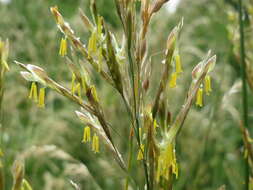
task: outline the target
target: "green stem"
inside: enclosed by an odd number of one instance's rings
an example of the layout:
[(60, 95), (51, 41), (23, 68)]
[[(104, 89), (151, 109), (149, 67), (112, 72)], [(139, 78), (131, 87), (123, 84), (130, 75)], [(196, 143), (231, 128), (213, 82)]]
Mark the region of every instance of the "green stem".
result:
[[(135, 85), (134, 68), (133, 61), (131, 53), (131, 46), (128, 46), (128, 56), (130, 64), (131, 77), (132, 85), (133, 94), (134, 104), (134, 116), (136, 125), (136, 129), (135, 132), (137, 140), (138, 146), (140, 149), (141, 145), (141, 144), (139, 132), (140, 125), (139, 122), (139, 114), (137, 110), (137, 106), (135, 90)], [(143, 164), (144, 170), (147, 186), (147, 190), (149, 190), (150, 189), (149, 184), (148, 169), (147, 164), (145, 159), (143, 159)]]
[[(127, 170), (128, 170), (130, 176), (130, 172), (132, 164), (133, 150), (133, 139), (131, 135), (131, 131), (130, 133), (129, 140), (129, 153), (128, 162), (128, 166)], [(127, 175), (125, 186), (125, 190), (128, 190), (129, 181), (129, 177)]]
[[(238, 0), (239, 2), (239, 15), (240, 33), (240, 45), (241, 63), (241, 69), (242, 87), (242, 95), (243, 113), (243, 126), (246, 128), (248, 128), (248, 105), (247, 90), (246, 77), (247, 79), (246, 72), (246, 68), (245, 53), (245, 49), (244, 40), (245, 42), (244, 33), (244, 28), (243, 15), (242, 4), (242, 0)], [(248, 190), (249, 188), (249, 177), (250, 175), (249, 170), (249, 166), (248, 159), (245, 159), (245, 190)]]

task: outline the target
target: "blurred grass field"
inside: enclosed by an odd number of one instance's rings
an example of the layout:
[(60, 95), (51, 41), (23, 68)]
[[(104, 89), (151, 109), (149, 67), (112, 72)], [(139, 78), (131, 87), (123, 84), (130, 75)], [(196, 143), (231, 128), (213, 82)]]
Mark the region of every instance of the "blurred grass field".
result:
[[(66, 86), (70, 86), (71, 78), (64, 60), (58, 54), (61, 36), (49, 11), (50, 6), (57, 5), (66, 19), (71, 24), (82, 39), (87, 40), (87, 31), (83, 26), (78, 15), (78, 8), (82, 8), (90, 17), (88, 0), (38, 0), (34, 1), (20, 0), (13, 0), (6, 4), (0, 2), (0, 35), (2, 39), (8, 38), (10, 43), (10, 56), (9, 60), (10, 72), (6, 74), (5, 93), (3, 103), (3, 121), (0, 129), (1, 147), (4, 153), (3, 161), (5, 176), (5, 189), (11, 189), (12, 182), (11, 167), (15, 159), (22, 154), (28, 154), (25, 163), (25, 176), (34, 189), (39, 190), (72, 189), (70, 179), (76, 182), (85, 190), (101, 189), (105, 190), (114, 189), (123, 189), (124, 179), (122, 172), (113, 160), (112, 156), (101, 149), (100, 153), (95, 155), (87, 146), (81, 143), (83, 133), (81, 124), (74, 113), (78, 107), (50, 90), (46, 95), (46, 109), (38, 109), (28, 98), (29, 86), (19, 75), (20, 69), (12, 62), (16, 60), (41, 66), (46, 69), (50, 76)], [(173, 27), (184, 17), (184, 24), (179, 43), (184, 72), (182, 77), (179, 81), (179, 87), (170, 94), (169, 104), (173, 104), (172, 117), (179, 111), (190, 83), (192, 69), (204, 56), (210, 48), (218, 57), (216, 68), (212, 74), (213, 82), (213, 91), (212, 95), (204, 99), (205, 106), (200, 108), (193, 106), (178, 139), (177, 145), (179, 168), (179, 178), (176, 182), (174, 190), (213, 190), (225, 185), (228, 190), (238, 190), (243, 189), (244, 173), (244, 160), (242, 156), (242, 149), (243, 143), (239, 125), (241, 118), (240, 82), (238, 65), (234, 57), (234, 46), (229, 37), (228, 27), (230, 23), (227, 12), (234, 9), (223, 0), (200, 0), (196, 1), (186, 0), (181, 0), (175, 12), (171, 13), (165, 8), (153, 18), (149, 33), (150, 51), (155, 54), (164, 47), (167, 36)], [(114, 90), (94, 74), (93, 79), (98, 87), (98, 95), (103, 101), (106, 116), (111, 122), (117, 132), (113, 134), (119, 148), (123, 154), (123, 158), (127, 158), (127, 144), (128, 118), (119, 96)], [(119, 39), (121, 35), (120, 22), (116, 15), (116, 11), (113, 0), (97, 0), (99, 11), (110, 25), (109, 27), (118, 34)], [(252, 91), (249, 91), (249, 105), (250, 127), (252, 127), (253, 106)], [(160, 64), (161, 55), (154, 56), (153, 65)], [(137, 181), (143, 179), (143, 173), (136, 173), (133, 168)], [(142, 167), (135, 161), (132, 167), (137, 168)]]

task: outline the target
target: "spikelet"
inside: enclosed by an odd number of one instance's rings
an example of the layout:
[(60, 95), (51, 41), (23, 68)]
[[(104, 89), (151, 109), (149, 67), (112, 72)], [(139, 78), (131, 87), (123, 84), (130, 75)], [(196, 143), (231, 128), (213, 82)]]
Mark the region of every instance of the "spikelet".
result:
[(102, 33), (102, 17), (99, 16), (98, 19), (97, 29), (97, 33), (98, 37), (101, 37)]
[(144, 146), (142, 143), (141, 145), (138, 152), (137, 159), (138, 160), (143, 160), (144, 156), (143, 157), (144, 151)]
[(73, 96), (75, 92), (75, 81), (76, 77), (74, 73), (72, 73), (72, 77), (71, 86), (71, 90)]
[(32, 188), (28, 181), (25, 179), (23, 179), (22, 182), (22, 186), (21, 190), (32, 190)]
[(178, 164), (177, 164), (175, 151), (172, 144), (170, 144), (163, 150), (162, 150), (159, 156), (157, 166), (157, 168), (156, 179), (158, 183), (160, 181), (160, 177), (162, 177), (168, 180), (171, 177), (169, 172), (171, 167), (172, 171), (172, 172), (176, 177), (177, 179), (178, 175)]
[(93, 32), (89, 40), (88, 47), (88, 56), (91, 57), (91, 54), (95, 52), (96, 52), (97, 48), (97, 44), (96, 46), (97, 40), (97, 36), (95, 32)]
[(99, 101), (96, 89), (94, 85), (92, 85), (91, 88), (91, 92), (93, 97), (96, 102), (100, 102)]
[(102, 51), (102, 47), (99, 48), (98, 62), (98, 72), (101, 72), (102, 66), (103, 56)]
[(74, 93), (77, 92), (77, 94), (80, 100), (81, 98), (81, 86), (79, 82), (75, 87), (74, 89)]

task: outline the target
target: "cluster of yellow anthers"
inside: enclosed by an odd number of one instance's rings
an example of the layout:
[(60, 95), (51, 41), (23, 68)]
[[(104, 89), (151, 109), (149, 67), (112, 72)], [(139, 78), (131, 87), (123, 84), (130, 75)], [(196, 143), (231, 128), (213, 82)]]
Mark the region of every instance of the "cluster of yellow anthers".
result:
[(169, 82), (169, 86), (172, 88), (175, 88), (177, 84), (177, 79), (179, 74), (183, 72), (181, 64), (181, 59), (179, 54), (177, 53), (174, 57), (175, 67), (175, 71), (172, 73), (171, 78)]
[(162, 177), (168, 180), (171, 176), (172, 173), (175, 174), (176, 178), (178, 177), (178, 165), (176, 160), (176, 156), (175, 149), (174, 149), (172, 144), (169, 144), (161, 151), (159, 156), (158, 159), (157, 171), (156, 175), (156, 179), (159, 183), (160, 179), (160, 177)]
[(75, 84), (76, 78), (75, 74), (73, 72), (72, 74), (72, 78), (71, 87), (71, 91), (73, 95), (74, 95), (76, 92), (81, 102), (81, 87), (80, 83)]
[[(174, 55), (174, 59), (175, 67), (174, 65), (175, 70), (172, 74), (169, 83), (170, 88), (175, 88), (177, 85), (177, 81), (178, 75), (182, 73), (183, 72), (182, 68), (180, 55), (177, 52), (175, 56)], [(212, 92), (211, 81), (211, 77), (208, 75), (205, 76), (204, 87), (205, 92), (209, 97), (211, 90)], [(202, 107), (203, 105), (203, 86), (202, 84), (198, 90), (196, 98), (196, 105)]]
[[(102, 34), (102, 17), (99, 16), (98, 19), (98, 23), (96, 28), (94, 29), (92, 25), (87, 21), (89, 23), (86, 23), (90, 26), (92, 33), (89, 39), (88, 44), (88, 52), (87, 50), (88, 59), (91, 58), (92, 54), (96, 54), (98, 58), (98, 71), (100, 71), (103, 57), (102, 52), (102, 47), (99, 47), (98, 51), (97, 48), (97, 44), (100, 42), (103, 35)], [(70, 39), (73, 38), (73, 34), (70, 35), (71, 32), (69, 30), (71, 29), (69, 29), (66, 31), (63, 32), (66, 33), (65, 37), (62, 38), (60, 43), (59, 54), (60, 55), (63, 57), (67, 55), (67, 48), (68, 50), (67, 44), (68, 36)], [(64, 22), (61, 17), (60, 18), (58, 14), (57, 17), (58, 15), (57, 25), (58, 23), (62, 28), (61, 24), (64, 23)], [(52, 10), (58, 12), (58, 11), (57, 7), (53, 7)], [(69, 34), (70, 36), (67, 35)]]
[[(84, 129), (83, 138), (82, 142), (85, 143), (90, 142), (91, 140), (91, 131), (89, 126), (86, 126)], [(99, 151), (99, 138), (96, 133), (95, 135), (94, 133), (92, 140), (92, 151), (95, 151), (93, 152), (98, 153)]]
[(40, 88), (39, 91), (39, 96), (38, 94), (38, 90), (36, 82), (32, 82), (29, 95), (29, 99), (33, 99), (36, 102), (38, 102), (38, 107), (42, 107), (41, 108), (45, 107), (45, 87)]
[[(211, 81), (211, 77), (208, 75), (206, 75), (205, 77), (204, 88), (205, 86), (205, 91), (206, 95), (210, 95), (211, 90), (212, 92)], [(203, 86), (202, 84), (198, 90), (196, 100), (196, 105), (202, 107), (203, 105), (203, 87), (201, 86)]]

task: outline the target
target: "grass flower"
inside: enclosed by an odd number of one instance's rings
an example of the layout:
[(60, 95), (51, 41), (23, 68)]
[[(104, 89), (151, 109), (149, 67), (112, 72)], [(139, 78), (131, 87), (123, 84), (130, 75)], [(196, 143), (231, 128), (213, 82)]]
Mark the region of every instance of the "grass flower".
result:
[(90, 57), (92, 53), (96, 52), (97, 48), (97, 44), (96, 46), (97, 40), (97, 36), (95, 32), (93, 32), (89, 40), (88, 47), (88, 56)]
[(203, 105), (203, 91), (202, 87), (200, 87), (197, 92), (196, 102), (196, 106), (197, 105), (200, 107), (204, 106)]
[(72, 94), (75, 94), (75, 83), (76, 77), (74, 73), (72, 73), (72, 79), (71, 86), (71, 90)]
[(59, 55), (64, 57), (67, 53), (67, 39), (66, 38), (62, 38), (60, 44)]
[(179, 54), (176, 54), (175, 58), (176, 68), (176, 73), (178, 74), (183, 72), (181, 63), (181, 59)]
[(92, 149), (95, 153), (99, 153), (99, 137), (95, 134), (94, 133), (92, 140)]
[(144, 156), (143, 153), (144, 155), (144, 146), (142, 143), (141, 145), (138, 152), (137, 159), (138, 161), (143, 160)]
[(176, 177), (177, 179), (178, 173), (178, 167), (176, 159), (175, 151), (172, 144), (170, 144), (163, 150), (162, 150), (158, 159), (157, 168), (156, 180), (159, 182), (161, 177), (167, 180), (168, 180), (172, 177), (171, 174), (173, 173)]
[(83, 138), (82, 142), (84, 143), (92, 141), (91, 140), (91, 135), (90, 128), (91, 127), (87, 126), (84, 128)]
[(207, 95), (210, 95), (210, 93), (212, 90), (211, 83), (211, 79), (209, 75), (208, 74), (205, 78), (205, 91)]
[(45, 106), (45, 88), (40, 88), (39, 93), (39, 98), (38, 107), (44, 108)]
[(171, 77), (169, 84), (170, 88), (175, 88), (177, 84), (177, 74), (178, 73), (174, 72)]
[(33, 99), (36, 103), (38, 100), (38, 92), (36, 82), (32, 82), (29, 95), (29, 99)]

